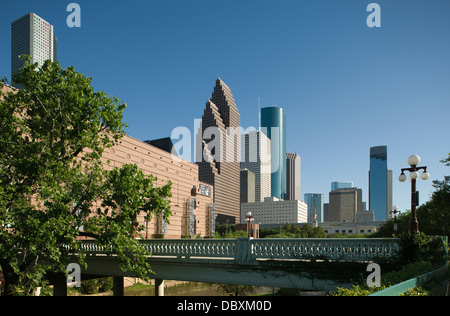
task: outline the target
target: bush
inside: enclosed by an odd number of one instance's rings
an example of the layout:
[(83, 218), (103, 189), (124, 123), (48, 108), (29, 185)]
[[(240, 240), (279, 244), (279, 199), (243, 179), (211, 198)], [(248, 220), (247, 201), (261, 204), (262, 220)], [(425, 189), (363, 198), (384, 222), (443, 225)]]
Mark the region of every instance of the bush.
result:
[(403, 265), (416, 262), (429, 262), (436, 266), (440, 266), (444, 264), (446, 259), (444, 250), (443, 250), (441, 241), (437, 238), (428, 237), (423, 233), (414, 233), (412, 234), (408, 232), (400, 235), (400, 246), (401, 246), (399, 263)]

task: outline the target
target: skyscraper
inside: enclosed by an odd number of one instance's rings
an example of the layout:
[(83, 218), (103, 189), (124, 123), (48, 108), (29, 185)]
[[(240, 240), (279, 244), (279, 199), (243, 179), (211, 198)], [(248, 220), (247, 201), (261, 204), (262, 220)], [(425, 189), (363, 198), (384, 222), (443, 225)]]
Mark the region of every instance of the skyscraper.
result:
[(286, 193), (285, 200), (300, 200), (301, 196), (301, 159), (299, 155), (295, 153), (286, 153)]
[(364, 206), (362, 199), (362, 190), (355, 187), (351, 188), (339, 189), (329, 192), (329, 220), (332, 222), (341, 222), (345, 221), (352, 222), (356, 220), (357, 214), (358, 212), (363, 210)]
[(211, 98), (206, 104), (199, 131), (201, 134), (197, 135), (197, 155), (196, 160), (199, 166), (199, 180), (210, 184), (214, 186), (214, 195), (215, 211), (217, 215), (216, 221), (219, 223), (233, 223), (240, 218), (240, 162), (239, 158), (240, 148), (240, 116), (230, 89), (220, 78), (218, 78)]
[(31, 55), (31, 62), (41, 65), (47, 60), (56, 61), (57, 57), (57, 39), (54, 35), (53, 26), (49, 23), (34, 13), (29, 13), (11, 23), (11, 76), (19, 69), (23, 66), (24, 62), (18, 57), (23, 54)]
[(261, 110), (261, 130), (268, 136), (271, 141), (271, 159), (272, 171), (271, 180), (271, 196), (281, 199), (285, 199), (286, 191), (286, 119), (284, 111), (282, 108), (274, 107), (266, 107)]
[(324, 198), (323, 194), (319, 194), (309, 193), (304, 195), (305, 202), (308, 206), (308, 222), (312, 222), (316, 220), (319, 222), (323, 222), (324, 220)]
[(369, 183), (369, 209), (374, 211), (375, 219), (377, 221), (386, 221), (390, 216), (390, 212), (392, 209), (392, 170), (388, 170), (387, 165), (387, 146), (378, 146), (370, 148), (370, 160)]
[(331, 191), (338, 190), (336, 189), (352, 188), (353, 186), (353, 182), (351, 182), (335, 181), (331, 183)]
[(259, 131), (254, 131), (247, 134), (241, 135), (241, 168), (246, 168), (255, 174), (255, 202), (263, 202), (265, 197), (271, 197), (271, 141), (265, 134)]

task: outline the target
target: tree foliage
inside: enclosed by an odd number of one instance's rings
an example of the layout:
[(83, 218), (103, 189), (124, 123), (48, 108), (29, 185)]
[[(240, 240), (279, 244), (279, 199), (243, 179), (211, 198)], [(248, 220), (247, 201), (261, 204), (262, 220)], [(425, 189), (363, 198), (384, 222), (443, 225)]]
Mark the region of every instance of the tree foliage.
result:
[[(126, 104), (101, 92), (96, 92), (91, 85), (91, 78), (87, 78), (70, 67), (63, 70), (57, 62), (46, 61), (42, 66), (30, 63), (28, 58), (24, 67), (13, 76), (14, 82), (21, 85), (23, 89), (0, 94), (0, 266), (7, 283), (7, 294), (31, 294), (43, 281), (46, 272), (50, 270), (64, 272), (70, 259), (64, 244), (78, 250), (81, 236), (96, 238), (100, 244), (111, 247), (118, 255), (123, 269), (135, 272), (144, 279), (150, 268), (145, 259), (145, 255), (135, 238), (143, 230), (138, 221), (138, 215), (144, 215), (148, 221), (155, 214), (168, 220), (171, 214), (169, 204), (171, 182), (162, 187), (154, 187), (155, 177), (146, 175), (134, 165), (125, 165), (120, 168), (103, 168), (101, 158), (104, 151), (116, 145), (124, 133), (123, 113)], [(83, 253), (79, 251), (79, 258), (83, 264)]]
[(260, 229), (260, 237), (263, 238), (327, 238), (327, 235), (321, 227), (313, 227), (308, 224), (303, 225), (303, 228), (296, 225), (287, 224), (283, 227), (271, 229)]

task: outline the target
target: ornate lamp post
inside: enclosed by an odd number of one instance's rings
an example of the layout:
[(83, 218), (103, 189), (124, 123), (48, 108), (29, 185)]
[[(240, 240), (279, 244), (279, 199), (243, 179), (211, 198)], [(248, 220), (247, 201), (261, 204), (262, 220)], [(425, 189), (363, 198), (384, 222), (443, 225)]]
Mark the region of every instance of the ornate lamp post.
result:
[(253, 217), (251, 212), (248, 212), (246, 217), (245, 220), (246, 222), (247, 220), (247, 229), (248, 237), (251, 237), (251, 222), (254, 221), (254, 217)]
[(399, 210), (398, 212), (398, 208), (395, 204), (393, 207), (393, 211), (390, 212), (393, 214), (394, 222), (394, 236), (396, 236), (397, 238), (398, 232), (398, 225), (397, 220), (398, 214), (402, 213)]
[(404, 172), (409, 171), (410, 172), (411, 186), (411, 213), (410, 226), (409, 228), (411, 233), (419, 231), (419, 225), (417, 219), (416, 208), (419, 203), (419, 193), (416, 189), (416, 181), (419, 176), (418, 170), (424, 170), (421, 176), (422, 180), (429, 180), (429, 174), (426, 166), (417, 167), (420, 162), (420, 157), (417, 155), (413, 155), (408, 158), (408, 164), (412, 167), (408, 168), (401, 169), (401, 174), (399, 177), (399, 182), (405, 182), (407, 178)]

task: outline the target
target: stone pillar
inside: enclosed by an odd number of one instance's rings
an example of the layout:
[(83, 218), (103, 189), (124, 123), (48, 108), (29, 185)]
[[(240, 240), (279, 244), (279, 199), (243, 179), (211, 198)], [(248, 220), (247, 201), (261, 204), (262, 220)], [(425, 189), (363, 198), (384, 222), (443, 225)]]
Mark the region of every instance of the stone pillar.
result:
[(113, 279), (113, 296), (124, 296), (124, 277), (118, 276), (114, 276)]
[(159, 279), (155, 279), (155, 296), (164, 296), (164, 280)]

